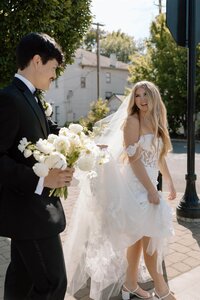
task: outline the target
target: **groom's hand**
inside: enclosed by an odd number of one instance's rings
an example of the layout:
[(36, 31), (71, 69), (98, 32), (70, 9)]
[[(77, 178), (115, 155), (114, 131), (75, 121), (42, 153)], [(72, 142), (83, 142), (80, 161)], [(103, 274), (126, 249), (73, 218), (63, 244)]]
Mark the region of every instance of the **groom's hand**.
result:
[(97, 146), (101, 149), (109, 148), (108, 147), (108, 145), (101, 144), (97, 144)]
[(53, 188), (58, 188), (68, 186), (70, 186), (72, 179), (74, 171), (74, 168), (66, 168), (65, 170), (57, 169), (52, 169), (50, 170), (48, 175), (44, 178), (44, 187)]

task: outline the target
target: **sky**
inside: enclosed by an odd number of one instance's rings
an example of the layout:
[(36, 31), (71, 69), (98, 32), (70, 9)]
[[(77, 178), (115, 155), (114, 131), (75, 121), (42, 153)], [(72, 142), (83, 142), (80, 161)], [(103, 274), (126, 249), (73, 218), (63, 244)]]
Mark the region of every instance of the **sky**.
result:
[[(158, 15), (158, 7), (154, 4), (158, 4), (159, 0), (92, 0), (91, 6), (91, 10), (94, 17), (93, 22), (98, 23), (104, 24), (106, 26), (101, 27), (103, 30), (111, 32), (112, 31), (117, 31), (119, 28), (123, 32), (131, 36), (136, 40), (145, 38), (149, 36), (149, 28), (152, 20), (154, 20), (155, 16)], [(163, 8), (163, 12), (165, 12), (166, 0), (162, 1)]]

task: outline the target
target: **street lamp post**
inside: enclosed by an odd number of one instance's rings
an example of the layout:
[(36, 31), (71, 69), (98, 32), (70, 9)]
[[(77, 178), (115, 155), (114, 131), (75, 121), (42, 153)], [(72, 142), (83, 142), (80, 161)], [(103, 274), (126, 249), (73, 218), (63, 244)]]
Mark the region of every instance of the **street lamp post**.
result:
[(175, 40), (179, 46), (188, 47), (188, 57), (187, 80), (187, 173), (185, 177), (186, 179), (186, 187), (185, 192), (176, 210), (178, 219), (191, 221), (200, 220), (200, 202), (196, 192), (196, 187), (195, 183), (196, 179), (195, 168), (195, 123), (196, 117), (195, 108), (196, 94), (195, 90), (196, 72), (196, 47), (200, 39), (200, 0), (167, 0), (166, 7), (167, 16), (166, 17), (167, 25), (171, 32)]
[(185, 193), (182, 198), (176, 210), (177, 214), (177, 218), (185, 220), (190, 219), (200, 219), (200, 203), (196, 191), (196, 187), (195, 183), (196, 179), (195, 168), (195, 121), (196, 117), (195, 110), (195, 105), (196, 95), (195, 91), (196, 69), (196, 47), (197, 43), (196, 34), (196, 0), (187, 0), (188, 20), (188, 69), (187, 92), (187, 173), (185, 177), (186, 179), (186, 188)]

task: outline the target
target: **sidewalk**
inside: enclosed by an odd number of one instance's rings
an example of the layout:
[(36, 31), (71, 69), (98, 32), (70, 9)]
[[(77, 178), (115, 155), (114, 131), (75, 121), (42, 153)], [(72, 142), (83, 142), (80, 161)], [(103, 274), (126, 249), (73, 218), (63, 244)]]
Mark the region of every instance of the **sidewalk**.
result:
[[(190, 223), (176, 221), (176, 215), (174, 215), (174, 221), (175, 235), (170, 244), (169, 254), (166, 256), (165, 263), (167, 271), (167, 275), (169, 282), (170, 289), (176, 294), (178, 300), (200, 300), (200, 286), (199, 282), (200, 274), (200, 222)], [(9, 260), (9, 240), (5, 238), (0, 238), (0, 300), (3, 300), (3, 288), (5, 273)], [(73, 207), (78, 195), (78, 187), (69, 187), (69, 196), (67, 201), (63, 201), (63, 204), (68, 221), (69, 221)], [(89, 288), (87, 287), (77, 293), (76, 299), (81, 300), (89, 300)], [(182, 193), (178, 193), (176, 201), (172, 201), (171, 205), (175, 208), (182, 196)], [(67, 227), (61, 236), (63, 243), (65, 240)], [(66, 300), (72, 300), (72, 297), (66, 297)], [(115, 300), (121, 299), (121, 296), (115, 298)]]
[[(177, 222), (175, 214), (174, 217), (174, 222), (175, 234), (176, 234), (170, 244), (169, 254), (166, 256), (165, 263), (170, 287), (176, 294), (178, 300), (200, 300), (200, 283), (199, 285), (200, 272), (200, 222), (193, 223)], [(3, 300), (3, 287), (5, 272), (10, 259), (9, 250), (9, 239), (4, 238), (0, 238), (0, 300)], [(72, 210), (78, 194), (78, 189), (74, 187), (69, 188), (69, 197), (67, 201), (63, 201), (63, 203), (67, 218), (69, 221)], [(89, 291), (88, 287), (78, 292), (75, 299), (82, 300), (88, 300), (90, 299), (88, 295)], [(170, 203), (174, 206), (174, 209), (179, 202), (182, 196), (182, 193), (178, 193), (177, 200)], [(61, 235), (63, 243), (65, 241), (67, 228)], [(66, 297), (66, 300), (71, 300), (71, 297)], [(116, 300), (121, 299), (121, 296), (115, 298)]]
[[(175, 213), (174, 215), (174, 223), (175, 235), (170, 243), (169, 248), (169, 252), (166, 257), (165, 262), (170, 289), (176, 294), (178, 300), (200, 300), (200, 286), (199, 282), (200, 276), (200, 222), (189, 223), (187, 222), (177, 221)], [(69, 221), (70, 216), (73, 206), (73, 189), (76, 188), (71, 188), (69, 199), (64, 203), (65, 209)], [(76, 298), (78, 300), (89, 300), (89, 288), (87, 287), (77, 293)], [(176, 207), (183, 195), (182, 193), (178, 193), (176, 201), (171, 201), (170, 204), (174, 208), (174, 212), (176, 212)], [(75, 298), (70, 297), (66, 297), (66, 300), (71, 300)], [(122, 298), (120, 296), (115, 298), (115, 300), (119, 300)], [(163, 192), (164, 196), (167, 196), (167, 193)], [(66, 233), (65, 231), (62, 237), (65, 237)], [(139, 299), (137, 298), (131, 298), (134, 299)]]

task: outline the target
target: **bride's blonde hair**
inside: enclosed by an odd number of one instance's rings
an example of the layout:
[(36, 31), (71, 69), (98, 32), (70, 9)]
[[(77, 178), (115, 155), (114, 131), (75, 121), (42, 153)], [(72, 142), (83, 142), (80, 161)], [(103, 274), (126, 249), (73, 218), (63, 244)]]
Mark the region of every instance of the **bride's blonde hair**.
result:
[(167, 126), (168, 126), (167, 119), (167, 115), (166, 108), (163, 102), (159, 91), (155, 84), (152, 83), (148, 81), (140, 81), (134, 85), (131, 95), (130, 100), (128, 107), (128, 116), (136, 114), (139, 116), (139, 110), (135, 102), (135, 98), (136, 92), (138, 88), (143, 88), (145, 91), (148, 98), (148, 111), (146, 115), (146, 116), (150, 121), (153, 127), (154, 135), (154, 139), (156, 139), (156, 137), (160, 137), (162, 140), (163, 144), (160, 155), (160, 159), (162, 159), (172, 148), (172, 147)]

